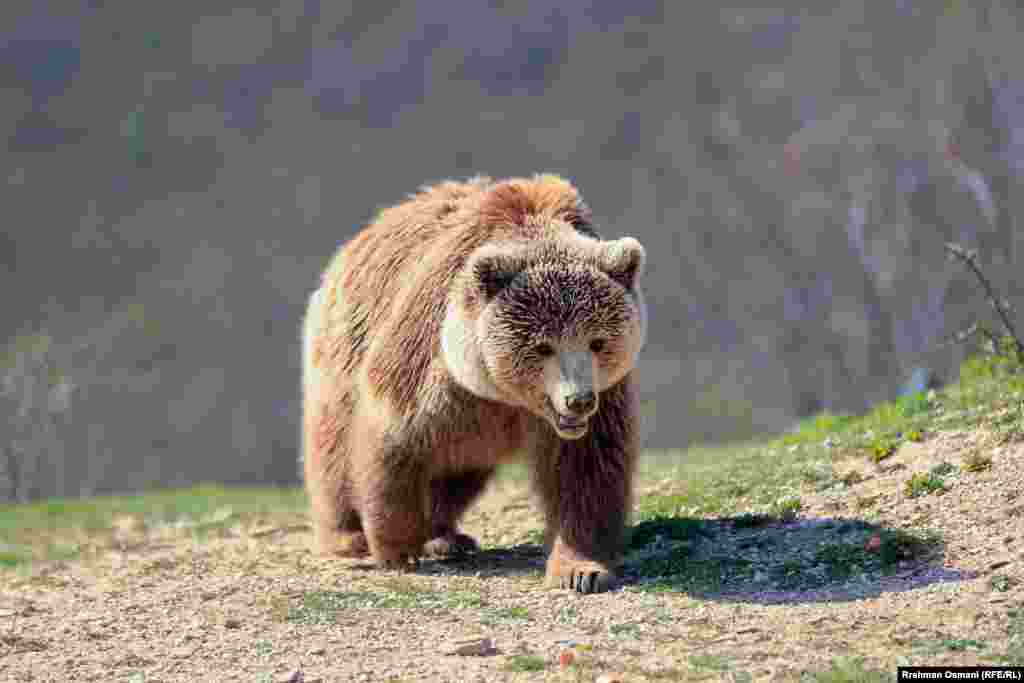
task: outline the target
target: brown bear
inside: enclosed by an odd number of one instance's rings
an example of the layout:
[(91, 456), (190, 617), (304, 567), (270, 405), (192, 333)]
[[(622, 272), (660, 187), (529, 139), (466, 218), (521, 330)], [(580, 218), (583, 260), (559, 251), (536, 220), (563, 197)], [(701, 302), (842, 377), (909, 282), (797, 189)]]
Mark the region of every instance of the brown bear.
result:
[(380, 213), (376, 220), (339, 249), (309, 302), (303, 333), (303, 450), (305, 482), (311, 499), (315, 544), (320, 552), (348, 556), (370, 555), (385, 568), (401, 568), (423, 556), (475, 551), (476, 541), (458, 531), (457, 522), (502, 462), (527, 457), (546, 517), (549, 582), (585, 593), (608, 590), (620, 559), (638, 449), (636, 405), (631, 371), (646, 334), (646, 310), (638, 283), (646, 252), (636, 239), (601, 240), (576, 189), (560, 176), (542, 175), (496, 182), (486, 178), (437, 184)]

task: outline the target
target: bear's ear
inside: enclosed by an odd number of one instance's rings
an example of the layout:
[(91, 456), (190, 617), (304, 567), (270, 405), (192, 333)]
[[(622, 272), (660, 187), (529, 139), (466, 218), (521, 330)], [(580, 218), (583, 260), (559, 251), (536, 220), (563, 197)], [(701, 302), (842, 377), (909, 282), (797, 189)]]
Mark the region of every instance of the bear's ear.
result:
[(519, 255), (497, 250), (488, 249), (476, 255), (473, 259), (471, 265), (472, 277), (478, 291), (482, 294), (485, 301), (490, 301), (509, 285), (516, 276), (525, 268), (525, 264)]
[(644, 248), (639, 241), (631, 237), (626, 237), (616, 240), (607, 242), (604, 247), (601, 261), (603, 270), (614, 280), (620, 283), (628, 290), (633, 290), (639, 277), (643, 271), (646, 257)]

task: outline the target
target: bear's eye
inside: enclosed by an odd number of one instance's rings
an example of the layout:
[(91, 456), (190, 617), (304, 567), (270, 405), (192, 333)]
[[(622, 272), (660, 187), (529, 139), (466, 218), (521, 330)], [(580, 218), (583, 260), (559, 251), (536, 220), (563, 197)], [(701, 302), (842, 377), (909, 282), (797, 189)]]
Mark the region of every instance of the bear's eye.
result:
[(554, 350), (550, 344), (542, 343), (535, 346), (535, 351), (539, 356), (544, 357), (549, 357), (554, 354)]
[(596, 339), (591, 341), (590, 346), (590, 350), (595, 353), (599, 353), (605, 350), (606, 344), (606, 340), (602, 339)]

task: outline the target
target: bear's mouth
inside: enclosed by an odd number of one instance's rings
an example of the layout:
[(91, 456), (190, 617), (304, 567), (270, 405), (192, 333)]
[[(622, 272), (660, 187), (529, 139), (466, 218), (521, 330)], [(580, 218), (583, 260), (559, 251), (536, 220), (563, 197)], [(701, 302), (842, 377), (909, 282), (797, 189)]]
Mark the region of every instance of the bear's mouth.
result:
[(573, 415), (566, 415), (561, 413), (555, 409), (548, 397), (546, 404), (549, 419), (561, 438), (574, 440), (583, 437), (587, 430), (589, 421), (588, 418), (583, 418)]

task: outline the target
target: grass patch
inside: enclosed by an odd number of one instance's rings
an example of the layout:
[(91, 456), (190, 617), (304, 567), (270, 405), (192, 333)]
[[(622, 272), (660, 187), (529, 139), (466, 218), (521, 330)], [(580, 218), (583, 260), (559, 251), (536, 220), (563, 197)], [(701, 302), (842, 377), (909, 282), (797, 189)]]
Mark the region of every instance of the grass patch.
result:
[(505, 662), (504, 669), (510, 672), (531, 672), (542, 671), (547, 668), (547, 663), (545, 659), (537, 655), (523, 654), (517, 654), (509, 657)]
[(862, 658), (845, 658), (833, 660), (828, 670), (806, 674), (800, 679), (809, 683), (888, 683), (895, 680), (895, 676), (889, 672), (867, 668)]
[(992, 460), (991, 456), (984, 454), (979, 450), (976, 450), (964, 457), (962, 467), (963, 471), (971, 473), (977, 473), (991, 469), (992, 464)]
[(285, 513), (305, 513), (307, 506), (306, 494), (299, 488), (239, 488), (214, 485), (200, 485), (191, 488), (162, 490), (133, 495), (103, 496), (86, 499), (51, 499), (25, 504), (0, 504), (0, 562), (0, 567), (13, 567), (34, 560), (70, 559), (79, 556), (93, 544), (104, 546), (120, 520), (132, 519), (140, 529), (157, 526), (172, 525), (200, 540), (241, 522), (242, 518)]
[(770, 514), (783, 522), (793, 521), (802, 508), (802, 503), (800, 499), (794, 496), (785, 496), (773, 501), (770, 507)]
[(306, 495), (299, 488), (238, 488), (215, 485), (200, 485), (191, 488), (162, 490), (133, 495), (103, 496), (86, 499), (52, 499), (26, 504), (0, 504), (0, 536), (15, 531), (43, 532), (70, 527), (101, 530), (110, 529), (115, 517), (124, 515), (140, 517), (153, 522), (171, 523), (176, 521), (209, 519), (225, 508), (229, 508), (235, 513), (263, 513), (305, 511), (307, 507)]
[(895, 454), (898, 448), (898, 443), (889, 437), (875, 439), (868, 445), (870, 461), (878, 464)]
[(721, 656), (708, 654), (689, 655), (688, 661), (691, 666), (698, 669), (717, 671), (727, 671), (733, 667), (727, 658)]
[(292, 609), (287, 616), (287, 621), (310, 625), (335, 623), (339, 615), (346, 611), (371, 608), (406, 608), (414, 606), (414, 601), (404, 596), (398, 596), (389, 593), (316, 591), (304, 594), (300, 605)]
[(545, 531), (542, 529), (532, 529), (523, 536), (526, 543), (536, 545), (543, 545), (546, 539)]
[(279, 617), (283, 615), (285, 621), (306, 624), (331, 624), (336, 622), (339, 615), (345, 612), (372, 609), (434, 609), (445, 610), (475, 608), (483, 606), (483, 600), (479, 594), (469, 591), (435, 591), (418, 588), (410, 590), (357, 591), (353, 592), (335, 591), (313, 591), (304, 594), (299, 605), (291, 607), (284, 613), (279, 603), (272, 604), (272, 610)]
[(928, 654), (942, 654), (948, 652), (964, 652), (970, 650), (975, 650), (979, 651), (985, 649), (989, 646), (983, 642), (972, 639), (950, 639), (946, 638), (935, 642), (925, 643), (921, 644), (921, 652)]
[(933, 472), (916, 473), (904, 484), (904, 495), (909, 498), (915, 498), (931, 494), (940, 494), (946, 491), (946, 486), (941, 476), (938, 475)]
[(930, 409), (931, 405), (926, 393), (922, 391), (908, 394), (897, 399), (895, 404), (904, 418), (910, 418), (927, 413)]
[(529, 620), (532, 618), (527, 608), (523, 607), (510, 607), (491, 610), (486, 616), (486, 623), (495, 623), (506, 620)]
[(16, 547), (0, 551), (0, 568), (13, 568), (32, 560), (31, 552), (27, 549)]
[(619, 624), (613, 624), (609, 626), (609, 633), (614, 636), (636, 636), (639, 632), (639, 624), (632, 622), (626, 622)]
[(987, 421), (987, 415), (1012, 408), (1002, 419), (1009, 429), (1024, 429), (1024, 418), (1016, 417), (1024, 397), (1024, 368), (1009, 358), (987, 356), (971, 358), (962, 365), (959, 380), (937, 390), (912, 394), (878, 404), (865, 414), (852, 416), (824, 413), (801, 420), (791, 432), (771, 440), (739, 443), (723, 447), (693, 447), (684, 451), (650, 451), (641, 463), (641, 476), (649, 473), (660, 480), (679, 481), (679, 486), (640, 499), (640, 520), (658, 518), (724, 516), (743, 510), (773, 514), (772, 505), (781, 498), (791, 496), (803, 481), (819, 488), (857, 483), (827, 476), (828, 466), (844, 458), (856, 456), (880, 463), (893, 455), (904, 442), (919, 441), (937, 430), (974, 427)]
[(1001, 663), (1018, 666), (1024, 666), (1024, 609), (1012, 609), (1007, 611), (1008, 621), (1008, 629), (1009, 643), (1007, 651), (1003, 656), (998, 658)]
[(989, 578), (989, 585), (994, 591), (1001, 592), (1007, 592), (1021, 584), (1021, 580), (1015, 577), (1006, 575), (994, 575)]

